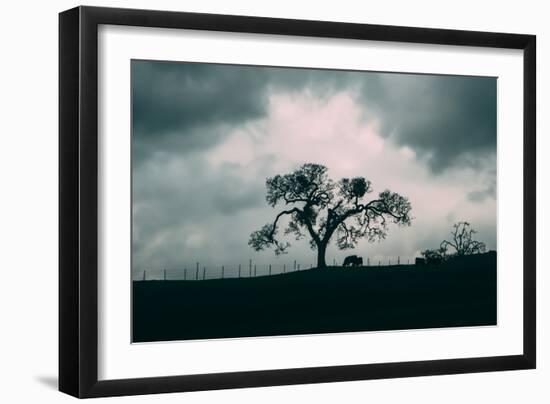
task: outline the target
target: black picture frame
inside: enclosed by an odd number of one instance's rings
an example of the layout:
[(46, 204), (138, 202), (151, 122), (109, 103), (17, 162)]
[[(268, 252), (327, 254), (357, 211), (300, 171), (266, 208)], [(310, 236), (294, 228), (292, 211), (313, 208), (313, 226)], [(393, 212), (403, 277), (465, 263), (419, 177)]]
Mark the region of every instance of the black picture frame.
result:
[[(93, 7), (77, 7), (59, 14), (59, 323), (59, 391), (82, 398), (283, 385), (494, 371), (536, 368), (536, 163), (535, 159), (536, 83), (536, 36), (529, 35), (464, 31), (287, 19)], [(447, 45), (458, 45), (488, 48), (506, 48), (523, 50), (524, 69), (523, 112), (524, 171), (523, 204), (524, 231), (523, 236), (523, 353), (519, 355), (320, 367), (188, 375), (100, 381), (98, 377), (98, 86), (98, 28), (100, 24), (284, 35)]]

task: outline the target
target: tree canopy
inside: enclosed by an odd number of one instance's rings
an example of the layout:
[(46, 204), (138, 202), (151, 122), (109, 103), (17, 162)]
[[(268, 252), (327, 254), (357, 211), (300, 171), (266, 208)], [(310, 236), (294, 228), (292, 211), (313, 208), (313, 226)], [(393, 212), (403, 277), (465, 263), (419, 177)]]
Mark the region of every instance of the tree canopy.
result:
[(343, 178), (336, 182), (329, 178), (327, 174), (328, 168), (322, 165), (307, 163), (289, 174), (277, 175), (266, 180), (266, 201), (270, 206), (275, 207), (280, 205), (284, 207), (275, 217), (274, 221), (266, 224), (259, 230), (253, 232), (250, 236), (249, 245), (257, 251), (267, 248), (274, 248), (276, 254), (285, 253), (291, 244), (280, 237), (280, 222), (282, 217), (289, 217), (287, 227), (283, 230), (284, 235), (292, 235), (298, 240), (308, 236), (311, 248), (318, 251), (318, 267), (326, 267), (325, 258), (326, 248), (334, 235), (339, 249), (354, 248), (360, 239), (365, 238), (370, 242), (386, 238), (389, 222), (407, 226), (411, 224), (411, 204), (407, 198), (389, 190), (381, 191), (377, 197), (368, 200), (367, 196), (373, 192), (372, 183), (363, 177)]

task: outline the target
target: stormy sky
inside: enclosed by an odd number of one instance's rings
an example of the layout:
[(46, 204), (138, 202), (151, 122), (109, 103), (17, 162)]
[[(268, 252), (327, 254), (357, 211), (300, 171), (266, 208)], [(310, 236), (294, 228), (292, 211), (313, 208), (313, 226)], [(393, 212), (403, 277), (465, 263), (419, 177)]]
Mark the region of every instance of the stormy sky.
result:
[(386, 189), (408, 196), (412, 205), (413, 224), (409, 227), (390, 226), (387, 238), (379, 243), (362, 242), (353, 250), (339, 251), (333, 242), (327, 253), (327, 262), (340, 261), (348, 254), (359, 254), (373, 263), (412, 259), (422, 250), (436, 247), (448, 235), (453, 223), (466, 219), (478, 230), (477, 238), (486, 243), (489, 249), (496, 249), (496, 78), (323, 70), (133, 60), (132, 65), (132, 205), (133, 213), (132, 272), (138, 278), (145, 269), (152, 276), (158, 276), (166, 268), (173, 277), (181, 275), (184, 268), (194, 268), (195, 263), (211, 268), (225, 266), (230, 273), (240, 264), (247, 267), (250, 258), (259, 266), (270, 264), (275, 268), (296, 261), (306, 268), (315, 263), (315, 252), (310, 249), (307, 240), (289, 240), (292, 244), (288, 254), (277, 257), (272, 251), (254, 252), (247, 243), (251, 232), (273, 220), (278, 210), (270, 207), (265, 200), (265, 179), (274, 175), (288, 173), (304, 163), (319, 163), (328, 167), (332, 179), (362, 176), (373, 182), (374, 195)]

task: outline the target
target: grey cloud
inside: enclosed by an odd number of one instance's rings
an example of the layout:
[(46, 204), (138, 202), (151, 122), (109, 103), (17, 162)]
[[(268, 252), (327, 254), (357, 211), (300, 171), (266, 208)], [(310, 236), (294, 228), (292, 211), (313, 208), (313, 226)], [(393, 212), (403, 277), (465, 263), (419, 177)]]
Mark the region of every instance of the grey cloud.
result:
[(438, 173), (448, 168), (459, 166), (477, 167), (483, 164), (483, 159), (494, 156), (496, 149), (496, 100), (497, 78), (483, 77), (367, 72), (349, 72), (351, 71), (276, 69), (271, 74), (272, 87), (299, 90), (306, 88), (319, 97), (329, 96), (339, 91), (349, 90), (355, 93), (363, 106), (366, 119), (377, 119), (381, 125), (381, 135), (390, 139), (398, 144), (410, 147), (427, 163), (434, 173)]
[(488, 199), (496, 200), (497, 196), (497, 178), (496, 159), (487, 159), (484, 166), (480, 167), (477, 173), (484, 173), (484, 177), (485, 179), (479, 188), (471, 191), (467, 193), (466, 197), (468, 201), (476, 203), (480, 203), (484, 202)]
[(139, 61), (132, 62), (134, 130), (155, 136), (178, 130), (215, 123), (241, 123), (245, 120), (261, 116), (265, 109), (265, 97), (263, 89), (266, 74), (265, 70), (231, 65), (225, 65)]
[(155, 153), (177, 153), (181, 154), (210, 148), (225, 138), (234, 128), (265, 117), (267, 113), (268, 97), (271, 93), (279, 91), (299, 91), (307, 87), (317, 97), (327, 97), (348, 85), (353, 75), (349, 72), (337, 72), (325, 70), (270, 68), (251, 66), (133, 60), (132, 65), (132, 116), (133, 158), (135, 164), (140, 164)]
[(232, 128), (266, 117), (269, 94), (284, 91), (300, 91), (306, 88), (316, 96), (322, 98), (344, 90), (354, 91), (364, 106), (367, 119), (376, 118), (380, 121), (382, 134), (398, 144), (409, 146), (436, 172), (458, 165), (474, 166), (487, 154), (494, 154), (496, 146), (496, 79), (483, 77), (420, 75), (290, 68), (272, 68), (249, 66), (141, 61), (132, 61), (134, 157), (138, 163), (155, 149), (166, 152), (175, 151), (179, 153), (211, 147), (224, 138)]
[(153, 266), (176, 266), (190, 257), (196, 258), (188, 244), (188, 239), (195, 233), (208, 235), (208, 245), (228, 245), (227, 233), (218, 233), (213, 229), (224, 228), (225, 222), (231, 222), (241, 215), (247, 216), (255, 207), (264, 206), (264, 186), (262, 182), (247, 182), (239, 176), (242, 167), (210, 167), (199, 154), (180, 159), (170, 155), (168, 158), (152, 158), (133, 170), (133, 259), (136, 271), (144, 270), (143, 263), (148, 263)]
[(200, 149), (210, 146), (222, 137), (230, 127), (264, 116), (266, 106), (265, 79), (266, 74), (265, 70), (229, 65), (223, 65), (145, 61), (132, 61), (132, 101), (133, 135), (138, 159), (145, 156), (150, 149), (159, 148), (170, 150), (177, 146), (180, 151)]
[(367, 109), (367, 114), (381, 117), (382, 134), (389, 137), (397, 143), (408, 146), (425, 158), (432, 170), (437, 173), (449, 167), (461, 165), (474, 166), (488, 154), (493, 156), (496, 151), (496, 78), (481, 77), (386, 74), (377, 74), (365, 82), (361, 91), (361, 97)]
[(472, 202), (484, 202), (487, 198), (491, 198), (495, 199), (496, 197), (496, 184), (492, 184), (483, 189), (472, 191), (467, 194), (467, 198)]

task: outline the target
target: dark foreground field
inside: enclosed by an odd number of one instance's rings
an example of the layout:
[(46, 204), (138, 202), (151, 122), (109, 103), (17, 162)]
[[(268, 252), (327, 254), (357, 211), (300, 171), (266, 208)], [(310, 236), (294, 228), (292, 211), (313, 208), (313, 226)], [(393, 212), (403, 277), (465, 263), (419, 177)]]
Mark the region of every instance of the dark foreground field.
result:
[(133, 281), (133, 342), (302, 334), (488, 325), (496, 325), (496, 253), (491, 253), (451, 260), (442, 265), (343, 268), (339, 267), (252, 278), (197, 281)]

